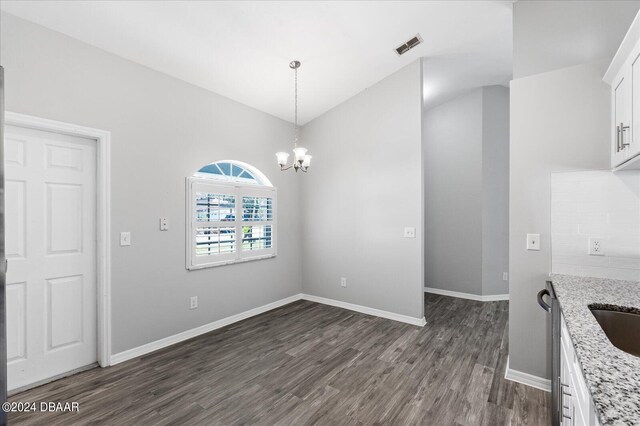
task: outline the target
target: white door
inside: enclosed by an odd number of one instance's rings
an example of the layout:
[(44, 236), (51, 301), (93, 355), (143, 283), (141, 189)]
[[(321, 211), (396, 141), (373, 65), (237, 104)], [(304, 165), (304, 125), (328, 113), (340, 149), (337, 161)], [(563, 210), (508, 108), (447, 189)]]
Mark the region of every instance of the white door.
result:
[(6, 221), (6, 249), (8, 261), (6, 298), (7, 314), (8, 389), (16, 389), (40, 382), (96, 362), (97, 356), (96, 237), (96, 145), (92, 140), (7, 125), (5, 137)]

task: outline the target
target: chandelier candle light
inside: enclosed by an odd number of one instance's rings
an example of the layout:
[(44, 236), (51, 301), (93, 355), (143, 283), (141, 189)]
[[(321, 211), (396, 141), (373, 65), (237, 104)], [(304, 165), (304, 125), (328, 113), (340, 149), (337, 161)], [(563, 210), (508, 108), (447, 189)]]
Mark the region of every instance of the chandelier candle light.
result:
[(301, 170), (306, 173), (309, 168), (312, 156), (307, 154), (306, 155), (307, 149), (302, 147), (298, 147), (297, 143), (298, 141), (298, 126), (297, 122), (298, 116), (298, 88), (297, 75), (298, 69), (301, 65), (300, 61), (295, 61), (290, 62), (289, 67), (295, 71), (295, 104), (294, 127), (294, 160), (291, 165), (287, 166), (288, 158), (290, 154), (285, 152), (280, 152), (276, 153), (277, 160), (280, 167), (281, 171), (287, 170), (293, 167), (295, 171)]

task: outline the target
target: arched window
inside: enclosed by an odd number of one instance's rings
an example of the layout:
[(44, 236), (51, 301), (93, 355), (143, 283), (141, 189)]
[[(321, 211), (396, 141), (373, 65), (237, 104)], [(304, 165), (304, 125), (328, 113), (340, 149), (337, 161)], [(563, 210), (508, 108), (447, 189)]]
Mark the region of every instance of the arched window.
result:
[(196, 177), (219, 180), (229, 182), (236, 182), (245, 184), (273, 186), (265, 175), (256, 168), (248, 164), (232, 160), (223, 160), (208, 164), (198, 170), (194, 175)]
[(256, 168), (248, 164), (231, 160), (225, 160), (208, 164), (199, 169), (192, 177), (187, 178), (187, 232), (188, 238), (186, 269), (198, 269), (272, 257), (276, 255), (276, 190), (266, 176)]

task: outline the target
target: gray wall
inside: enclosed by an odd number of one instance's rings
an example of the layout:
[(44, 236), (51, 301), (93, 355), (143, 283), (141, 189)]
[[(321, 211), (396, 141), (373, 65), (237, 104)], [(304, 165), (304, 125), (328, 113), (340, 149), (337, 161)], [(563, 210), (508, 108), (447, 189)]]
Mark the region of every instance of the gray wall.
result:
[(503, 272), (508, 272), (509, 229), (509, 89), (502, 86), (483, 87), (482, 117), (483, 121), (482, 136), (483, 140), (482, 149), (482, 218), (482, 295), (505, 294), (509, 293), (508, 282), (503, 280)]
[(467, 94), (425, 112), (424, 117), (425, 241), (425, 286), (435, 288), (478, 295), (482, 293), (482, 134), (483, 127), (482, 108), (483, 98), (482, 87)]
[(425, 233), (425, 286), (433, 288), (479, 295), (508, 294), (508, 285), (502, 278), (502, 273), (508, 270), (508, 200), (509, 89), (501, 86), (488, 86), (477, 89), (435, 108), (425, 111), (424, 120)]
[[(313, 172), (302, 177), (303, 269), (303, 289), (306, 293), (384, 310), (417, 318), (423, 318), (422, 229), (421, 123), (421, 61), (416, 61), (305, 125), (302, 134), (302, 140), (314, 157)], [(416, 227), (416, 238), (403, 238), (404, 226)], [(347, 288), (340, 287), (340, 277), (347, 277)]]
[[(550, 173), (554, 171), (609, 168), (609, 128), (610, 108), (609, 87), (601, 80), (604, 72), (635, 15), (640, 2), (603, 1), (593, 2), (582, 1), (570, 2), (520, 1), (514, 4), (514, 79), (511, 83), (510, 222), (510, 307), (509, 330), (510, 368), (540, 377), (550, 377), (549, 345), (550, 341), (548, 317), (537, 305), (535, 298), (537, 291), (542, 288), (550, 270)], [(525, 251), (526, 233), (540, 233), (542, 251)]]
[(513, 77), (518, 78), (611, 57), (618, 47), (640, 7), (640, 1), (591, 0), (587, 1), (560, 1), (520, 0), (514, 4), (514, 16), (513, 35), (514, 39), (513, 62)]
[[(608, 62), (581, 65), (513, 80), (511, 85), (510, 220), (510, 297), (509, 332), (510, 368), (540, 377), (550, 377), (548, 357), (549, 339), (548, 316), (536, 303), (536, 293), (543, 288), (551, 270), (550, 235), (550, 172), (569, 170), (607, 169), (609, 164), (609, 138), (610, 96), (609, 87), (601, 81)], [(526, 251), (526, 233), (539, 233), (541, 237), (540, 251)]]
[[(112, 131), (112, 288), (113, 352), (119, 352), (299, 293), (301, 289), (300, 223), (298, 189), (300, 177), (277, 171), (274, 152), (287, 148), (292, 136), (289, 123), (217, 95), (120, 58), (47, 29), (3, 13), (1, 17), (1, 60), (6, 72), (6, 110)], [(279, 255), (274, 259), (190, 272), (185, 270), (185, 178), (206, 163), (221, 159), (236, 159), (250, 163), (266, 173), (278, 189)], [(118, 247), (119, 231), (132, 231), (133, 246)], [(159, 233), (158, 220), (162, 215), (170, 218), (171, 230)], [(199, 309), (189, 311), (188, 300), (191, 295), (199, 295)]]

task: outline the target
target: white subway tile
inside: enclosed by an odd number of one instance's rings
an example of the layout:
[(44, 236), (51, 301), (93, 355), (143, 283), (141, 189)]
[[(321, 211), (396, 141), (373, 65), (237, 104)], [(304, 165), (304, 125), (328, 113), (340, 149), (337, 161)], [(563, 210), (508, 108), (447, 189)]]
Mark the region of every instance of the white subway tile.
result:
[[(640, 279), (640, 171), (617, 173), (606, 171), (591, 171), (587, 172), (573, 172), (551, 173), (551, 214), (552, 268), (553, 272), (579, 275), (625, 279)], [(588, 238), (599, 238), (603, 240), (605, 256), (592, 256), (588, 254)]]

